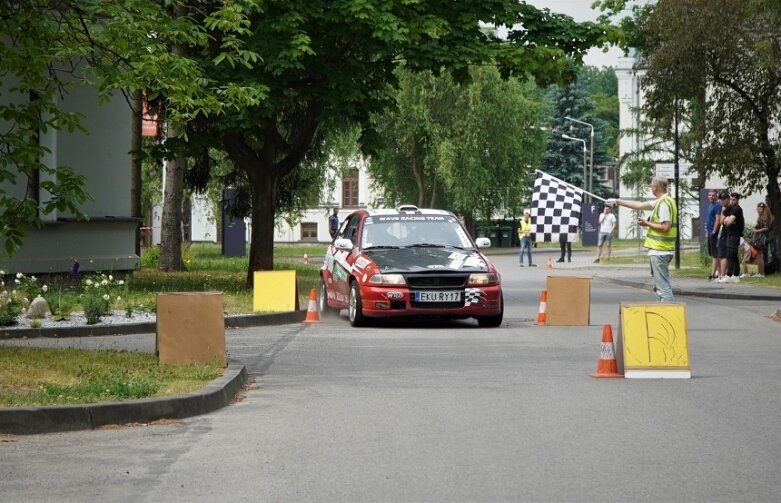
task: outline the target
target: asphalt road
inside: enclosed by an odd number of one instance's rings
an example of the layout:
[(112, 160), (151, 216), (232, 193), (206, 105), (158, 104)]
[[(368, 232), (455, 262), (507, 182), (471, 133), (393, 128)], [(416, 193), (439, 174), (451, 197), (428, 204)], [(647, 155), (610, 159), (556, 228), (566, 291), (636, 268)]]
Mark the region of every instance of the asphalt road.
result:
[[(396, 323), (354, 330), (343, 315), (316, 325), (289, 325), (227, 331), (229, 355), (244, 362), (255, 379), (240, 401), (218, 412), (170, 424), (16, 437), (0, 444), (0, 499), (7, 501), (429, 501), (725, 501), (778, 501), (781, 493), (781, 401), (781, 324), (763, 315), (779, 307), (777, 302), (685, 298), (692, 380), (593, 380), (603, 323), (618, 324), (619, 302), (651, 302), (650, 292), (593, 280), (591, 291), (591, 325), (586, 327), (534, 326), (540, 293), (551, 270), (518, 268), (515, 256), (496, 256), (505, 281), (506, 321), (499, 329), (479, 329), (474, 322)], [(149, 335), (53, 341), (57, 344), (152, 350), (155, 340)], [(569, 270), (565, 273), (588, 276), (588, 271)], [(44, 344), (32, 339), (17, 344)]]

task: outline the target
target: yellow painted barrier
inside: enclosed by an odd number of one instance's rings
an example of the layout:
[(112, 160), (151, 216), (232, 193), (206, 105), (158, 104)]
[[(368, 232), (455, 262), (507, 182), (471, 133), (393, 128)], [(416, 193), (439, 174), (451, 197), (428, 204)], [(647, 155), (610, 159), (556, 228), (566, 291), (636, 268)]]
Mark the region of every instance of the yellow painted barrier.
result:
[(253, 294), (253, 312), (290, 312), (296, 310), (297, 300), (296, 278), (295, 271), (255, 271), (253, 278), (254, 283)]
[(621, 323), (621, 337), (624, 374), (626, 378), (691, 378), (688, 343), (685, 304), (671, 303), (639, 304), (622, 304), (620, 309)]

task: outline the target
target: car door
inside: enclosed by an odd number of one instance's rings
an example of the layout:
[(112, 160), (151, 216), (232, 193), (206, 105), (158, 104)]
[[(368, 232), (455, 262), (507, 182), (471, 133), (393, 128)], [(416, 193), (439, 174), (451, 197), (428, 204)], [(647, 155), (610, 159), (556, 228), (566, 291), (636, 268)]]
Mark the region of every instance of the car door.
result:
[[(337, 301), (342, 305), (346, 306), (348, 301), (349, 293), (349, 280), (352, 269), (355, 254), (353, 252), (357, 242), (357, 236), (361, 215), (360, 213), (354, 213), (347, 218), (337, 234), (333, 244), (331, 246), (333, 258), (332, 277), (332, 288), (336, 294)], [(342, 248), (335, 245), (340, 239), (344, 239), (348, 240), (352, 243), (352, 247), (348, 248)]]

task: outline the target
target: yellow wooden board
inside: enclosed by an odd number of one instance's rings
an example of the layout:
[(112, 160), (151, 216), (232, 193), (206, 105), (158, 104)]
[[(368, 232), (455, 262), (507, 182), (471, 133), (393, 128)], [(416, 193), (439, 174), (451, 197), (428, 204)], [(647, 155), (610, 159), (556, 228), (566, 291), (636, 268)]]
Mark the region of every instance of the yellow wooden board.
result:
[(295, 271), (254, 271), (253, 308), (253, 312), (290, 312), (296, 310), (296, 280)]
[(622, 352), (625, 377), (691, 377), (689, 359), (685, 304), (667, 303), (656, 303), (654, 304), (621, 304), (621, 337), (623, 348)]

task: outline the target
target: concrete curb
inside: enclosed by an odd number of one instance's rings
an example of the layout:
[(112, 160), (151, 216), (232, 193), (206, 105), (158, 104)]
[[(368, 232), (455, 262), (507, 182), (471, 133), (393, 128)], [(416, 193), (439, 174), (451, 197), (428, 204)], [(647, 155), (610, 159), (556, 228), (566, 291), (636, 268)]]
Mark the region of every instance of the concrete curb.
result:
[[(715, 299), (765, 301), (781, 301), (781, 290), (778, 294), (752, 293), (745, 293), (738, 291), (726, 291), (720, 292), (705, 289), (701, 291), (677, 287), (673, 286), (673, 294), (680, 296), (711, 298)], [(648, 284), (639, 281), (599, 276), (594, 276), (603, 281), (623, 286), (632, 287), (648, 291), (653, 291), (650, 279)]]
[[(0, 331), (0, 339), (50, 337), (59, 338), (99, 336), (156, 333), (156, 322), (143, 322), (112, 325), (90, 325), (56, 328), (22, 329), (4, 329)], [(225, 316), (225, 328), (242, 328), (260, 326), (285, 324), (301, 322), (305, 319), (306, 313), (305, 309), (296, 311), (279, 313), (236, 315)]]
[(0, 409), (0, 432), (11, 434), (34, 434), (92, 429), (109, 424), (146, 423), (161, 419), (179, 419), (204, 414), (222, 408), (229, 404), (247, 381), (248, 377), (245, 365), (235, 361), (230, 361), (224, 374), (198, 391), (176, 396), (91, 404), (42, 407)]

